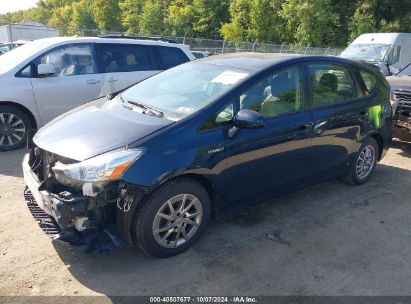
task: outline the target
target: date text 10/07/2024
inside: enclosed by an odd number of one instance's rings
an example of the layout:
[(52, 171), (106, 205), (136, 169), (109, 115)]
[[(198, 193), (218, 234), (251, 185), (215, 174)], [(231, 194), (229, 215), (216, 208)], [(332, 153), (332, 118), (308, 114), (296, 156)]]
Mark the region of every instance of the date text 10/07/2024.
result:
[(164, 297), (150, 297), (150, 303), (256, 303), (258, 302), (257, 298), (253, 297), (242, 296), (224, 297), (225, 296), (219, 297), (214, 297), (210, 296), (210, 297), (205, 296), (193, 297), (180, 297), (176, 296), (172, 297), (162, 296)]

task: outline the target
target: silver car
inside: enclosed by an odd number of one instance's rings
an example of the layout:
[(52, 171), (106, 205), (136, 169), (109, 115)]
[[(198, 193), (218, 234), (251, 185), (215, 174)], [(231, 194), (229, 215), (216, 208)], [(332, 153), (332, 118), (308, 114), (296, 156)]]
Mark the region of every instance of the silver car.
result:
[(24, 146), (28, 137), (39, 128), (54, 118), (78, 106), (102, 96), (108, 95), (126, 88), (161, 71), (191, 60), (195, 59), (188, 46), (164, 41), (158, 38), (148, 39), (129, 39), (124, 37), (114, 38), (82, 37), (59, 37), (35, 40), (0, 56), (0, 151), (12, 150)]

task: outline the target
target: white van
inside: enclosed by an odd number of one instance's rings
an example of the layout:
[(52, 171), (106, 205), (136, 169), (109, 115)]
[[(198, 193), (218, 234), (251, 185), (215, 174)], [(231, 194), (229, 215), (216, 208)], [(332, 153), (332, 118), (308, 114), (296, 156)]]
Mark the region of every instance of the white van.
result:
[(39, 128), (54, 118), (88, 101), (122, 90), (159, 72), (191, 60), (195, 59), (188, 46), (162, 40), (160, 38), (130, 39), (126, 37), (110, 38), (82, 37), (58, 37), (41, 39), (28, 43), (0, 56), (0, 152), (15, 149), (24, 145), (28, 136), (28, 132)]
[(341, 54), (341, 57), (357, 60), (360, 60), (377, 65), (384, 75), (388, 75), (395, 74), (411, 62), (411, 33), (369, 33), (358, 36)]

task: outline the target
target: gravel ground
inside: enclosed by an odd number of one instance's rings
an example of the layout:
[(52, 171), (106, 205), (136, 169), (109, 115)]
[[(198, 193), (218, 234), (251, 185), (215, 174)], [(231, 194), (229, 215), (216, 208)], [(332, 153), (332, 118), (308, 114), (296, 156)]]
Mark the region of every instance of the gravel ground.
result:
[(25, 150), (0, 153), (0, 260), (0, 295), (139, 295), (368, 295), (411, 295), (411, 265), (409, 261), (411, 249), (411, 144), (397, 141), (376, 170), (372, 179), (364, 186), (352, 187), (335, 180), (325, 182), (281, 196), (224, 219), (212, 222), (209, 229), (192, 249), (176, 257), (161, 260), (148, 257), (131, 248), (118, 250), (108, 254), (88, 255), (82, 249), (51, 241), (36, 224), (25, 205), (23, 194), (24, 187), (20, 163)]

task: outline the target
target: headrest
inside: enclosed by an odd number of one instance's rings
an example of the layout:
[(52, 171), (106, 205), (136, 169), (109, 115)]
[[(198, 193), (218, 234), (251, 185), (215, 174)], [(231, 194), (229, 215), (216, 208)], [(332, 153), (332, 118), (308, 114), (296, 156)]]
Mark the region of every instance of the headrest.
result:
[(326, 73), (322, 75), (319, 81), (319, 85), (324, 87), (328, 87), (331, 91), (336, 92), (338, 89), (338, 79), (336, 75), (330, 73)]

